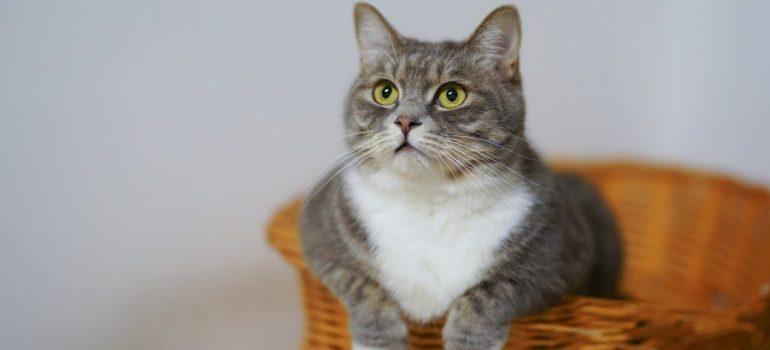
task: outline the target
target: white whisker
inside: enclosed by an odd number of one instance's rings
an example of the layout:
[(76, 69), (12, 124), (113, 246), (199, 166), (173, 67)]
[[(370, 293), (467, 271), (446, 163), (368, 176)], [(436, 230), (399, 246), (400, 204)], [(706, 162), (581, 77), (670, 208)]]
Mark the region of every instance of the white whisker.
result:
[(474, 152), (485, 159), (494, 162), (499, 165), (503, 167), (520, 178), (546, 191), (552, 192), (552, 190), (530, 179), (511, 168), (507, 165), (496, 159), (492, 156), (481, 151), (472, 149), (463, 143), (458, 140), (454, 140), (451, 138), (446, 138), (447, 141), (462, 145), (468, 150)]
[[(499, 165), (504, 167), (521, 178), (540, 186), (532, 181), (514, 171), (502, 163), (480, 151), (472, 149), (463, 143), (462, 143), (457, 140), (445, 139), (445, 146), (454, 147), (456, 151), (460, 152), (472, 159), (472, 155), (465, 152), (466, 151), (476, 154)], [(484, 168), (479, 166), (475, 168), (485, 174), (496, 178), (504, 182), (504, 184), (512, 190), (523, 194), (542, 204), (542, 201), (516, 186), (515, 186), (507, 180), (505, 175), (499, 169), (493, 168)], [(491, 174), (484, 169), (495, 171)], [(461, 150), (463, 147), (465, 151)]]
[[(537, 160), (537, 159), (526, 156), (518, 152), (512, 150), (506, 147), (488, 140), (483, 139), (461, 134), (456, 133), (452, 133), (452, 136), (480, 141), (491, 145), (509, 152), (521, 158), (531, 160)], [(511, 134), (511, 136), (516, 138), (516, 136)]]
[[(307, 204), (332, 180), (339, 175), (352, 166), (357, 165), (373, 154), (381, 150), (384, 143), (383, 141), (387, 138), (385, 135), (377, 135), (377, 136), (358, 145), (351, 147), (350, 152), (342, 156), (342, 159), (335, 163), (325, 174), (327, 174), (334, 169), (339, 168), (326, 178), (303, 202), (301, 209), (298, 212), (298, 214), (302, 212)], [(343, 164), (348, 161), (350, 163)]]

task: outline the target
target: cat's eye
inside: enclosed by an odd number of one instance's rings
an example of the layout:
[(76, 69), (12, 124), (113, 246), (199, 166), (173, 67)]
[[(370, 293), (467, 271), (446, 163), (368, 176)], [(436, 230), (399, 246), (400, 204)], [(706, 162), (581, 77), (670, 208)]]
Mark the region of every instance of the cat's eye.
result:
[(393, 83), (387, 80), (381, 80), (375, 87), (372, 93), (373, 98), (375, 102), (383, 106), (389, 106), (395, 104), (398, 100), (399, 94), (398, 90)]
[(442, 86), (438, 91), (437, 99), (440, 106), (446, 109), (453, 109), (458, 107), (464, 103), (467, 95), (465, 89), (460, 85), (456, 83), (447, 83)]

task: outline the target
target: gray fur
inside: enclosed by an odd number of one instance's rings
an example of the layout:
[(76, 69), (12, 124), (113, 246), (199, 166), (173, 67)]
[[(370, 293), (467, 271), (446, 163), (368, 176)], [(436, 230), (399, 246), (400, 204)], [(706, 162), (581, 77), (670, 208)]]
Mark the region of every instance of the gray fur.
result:
[[(349, 93), (344, 119), (348, 145), (353, 155), (382, 128), (381, 120), (391, 112), (367, 99), (369, 92), (381, 78), (397, 82), (403, 95), (397, 108), (404, 113), (424, 113), (436, 122), (436, 139), (466, 136), (465, 141), (480, 153), (467, 155), (464, 164), (448, 164), (444, 169), (446, 177), (460, 176), (470, 168), (483, 166), (518, 180), (537, 200), (514, 239), (510, 239), (496, 252), (495, 261), (481, 282), (456, 299), (449, 310), (443, 334), (447, 349), (497, 349), (504, 343), (512, 320), (539, 311), (557, 302), (568, 292), (613, 297), (622, 259), (617, 229), (611, 213), (592, 186), (577, 176), (552, 173), (525, 139), (524, 128), (525, 107), (518, 67), (518, 46), (513, 54), (491, 50), (479, 42), (479, 33), (514, 20), (517, 47), (520, 31), (516, 9), (510, 6), (499, 8), (488, 17), (470, 38), (462, 42), (448, 41), (433, 43), (402, 37), (371, 6), (360, 4), (356, 8), (357, 23), (361, 16), (377, 16), (390, 41), (381, 51), (362, 52), (362, 68)], [(345, 305), (350, 316), (350, 328), (356, 343), (372, 347), (401, 349), (408, 347), (406, 325), (398, 305), (379, 284), (371, 263), (372, 251), (365, 231), (338, 175), (346, 165), (366, 170), (386, 166), (375, 154), (333, 168), (305, 203), (301, 218), (302, 246), (310, 269)], [(426, 99), (436, 87), (447, 82), (460, 82), (472, 95), (461, 110), (437, 110), (432, 99)], [(505, 54), (512, 58), (504, 68), (496, 64)], [(441, 157), (428, 151), (429, 156)]]

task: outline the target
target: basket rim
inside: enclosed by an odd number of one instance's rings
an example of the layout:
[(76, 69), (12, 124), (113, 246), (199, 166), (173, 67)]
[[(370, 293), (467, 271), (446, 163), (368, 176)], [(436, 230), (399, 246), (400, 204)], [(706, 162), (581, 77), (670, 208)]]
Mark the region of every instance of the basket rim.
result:
[[(758, 184), (744, 181), (727, 174), (704, 169), (656, 162), (652, 163), (635, 160), (590, 159), (585, 160), (571, 158), (569, 159), (559, 159), (549, 162), (556, 171), (584, 171), (613, 173), (632, 170), (641, 173), (652, 173), (665, 175), (675, 179), (692, 181), (694, 176), (708, 182), (717, 182), (742, 192), (750, 193), (770, 200), (770, 188)], [(308, 269), (304, 263), (300, 246), (301, 242), (296, 235), (296, 219), (303, 200), (303, 196), (295, 196), (289, 201), (284, 203), (272, 215), (266, 227), (268, 243), (278, 251), (284, 260), (301, 271)], [(740, 304), (730, 308), (707, 308), (689, 305), (680, 305), (663, 300), (657, 301), (645, 301), (633, 299), (621, 299), (630, 305), (653, 305), (657, 307), (667, 307), (678, 310), (691, 312), (696, 314), (705, 313), (712, 314), (716, 313), (732, 317), (750, 317), (757, 314), (761, 314), (766, 308), (770, 308), (770, 276), (766, 282), (768, 286), (764, 291), (760, 291)], [(605, 300), (606, 299), (581, 296), (570, 297)], [(287, 235), (292, 236), (286, 241)], [(287, 226), (287, 221), (292, 224)]]
[(617, 171), (621, 169), (632, 169), (644, 171), (652, 171), (663, 174), (678, 176), (698, 177), (714, 181), (728, 183), (751, 192), (762, 193), (770, 198), (770, 184), (740, 174), (732, 173), (727, 169), (700, 164), (696, 165), (677, 163), (673, 160), (646, 160), (642, 158), (629, 159), (608, 157), (604, 158), (581, 158), (558, 156), (546, 160), (546, 164), (556, 170), (584, 169), (589, 168), (593, 170)]

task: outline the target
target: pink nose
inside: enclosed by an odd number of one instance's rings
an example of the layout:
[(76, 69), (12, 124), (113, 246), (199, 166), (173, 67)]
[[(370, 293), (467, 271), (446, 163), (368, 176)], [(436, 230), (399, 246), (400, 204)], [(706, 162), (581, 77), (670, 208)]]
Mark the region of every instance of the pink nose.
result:
[(414, 127), (421, 125), (422, 123), (418, 121), (417, 117), (403, 115), (396, 118), (395, 124), (399, 125), (404, 135), (408, 135), (409, 131)]

